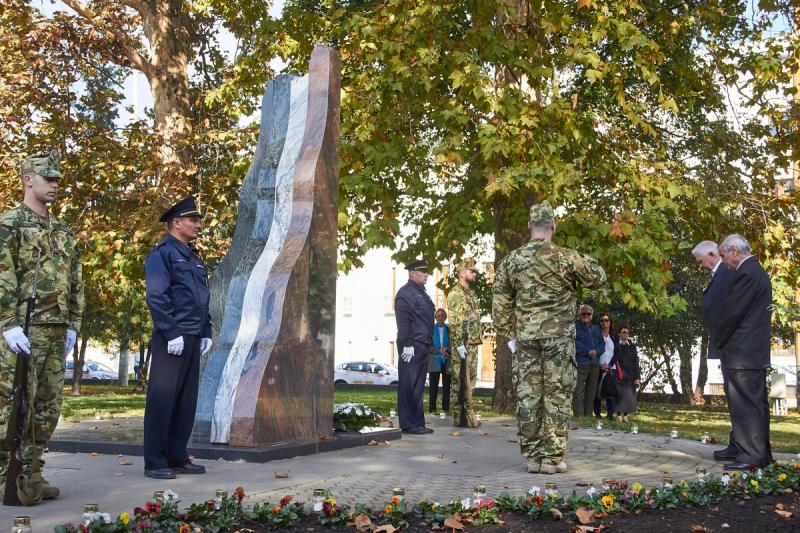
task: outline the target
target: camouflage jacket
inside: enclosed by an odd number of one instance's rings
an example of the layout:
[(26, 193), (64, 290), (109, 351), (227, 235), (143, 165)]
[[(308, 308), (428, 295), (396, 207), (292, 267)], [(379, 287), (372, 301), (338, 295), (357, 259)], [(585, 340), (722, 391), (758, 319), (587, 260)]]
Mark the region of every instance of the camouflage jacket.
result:
[(591, 288), (599, 288), (606, 280), (606, 274), (595, 260), (570, 249), (560, 247), (544, 240), (533, 240), (527, 244), (511, 252), (499, 264), (496, 272), (493, 290), (493, 320), (498, 334), (521, 341), (567, 336), (574, 336), (575, 331), (574, 322), (576, 310), (575, 293), (579, 284)]
[(76, 331), (80, 330), (84, 302), (80, 255), (74, 235), (66, 224), (51, 215), (49, 224), (25, 205), (20, 205), (0, 215), (0, 329), (5, 330), (24, 325), (27, 299), (30, 295), (36, 268), (37, 254), (41, 250), (40, 266), (36, 292), (37, 297), (33, 324), (53, 324), (64, 325)]
[(448, 319), (452, 345), (459, 346), (464, 344), (465, 328), (469, 323), (468, 342), (472, 344), (480, 344), (481, 338), (479, 299), (474, 288), (466, 289), (458, 282), (447, 295)]

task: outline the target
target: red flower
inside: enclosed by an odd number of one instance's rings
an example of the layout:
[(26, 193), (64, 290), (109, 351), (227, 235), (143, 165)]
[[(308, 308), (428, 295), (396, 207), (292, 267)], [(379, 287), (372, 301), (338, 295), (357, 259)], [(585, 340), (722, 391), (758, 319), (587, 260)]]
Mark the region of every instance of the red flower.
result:
[(546, 499), (544, 495), (538, 495), (534, 497), (534, 501), (535, 505), (540, 506), (544, 503)]
[(134, 530), (137, 531), (141, 531), (147, 528), (151, 528), (152, 527), (152, 523), (148, 520), (141, 520), (136, 523)]
[(148, 501), (145, 505), (145, 509), (148, 514), (158, 514), (160, 511), (160, 503), (156, 501)]
[(216, 502), (212, 499), (208, 500), (207, 499), (206, 504), (207, 510), (212, 511), (216, 510)]
[(83, 524), (79, 524), (79, 529), (81, 532), (82, 533), (88, 533), (89, 531), (88, 527)]
[(281, 507), (288, 505), (291, 501), (293, 496), (287, 495), (280, 500), (280, 506), (283, 506)]
[(749, 468), (750, 472), (751, 472), (755, 473), (758, 469), (759, 468), (755, 465), (753, 465), (751, 464)]
[(330, 504), (329, 502), (325, 501), (323, 504), (323, 513), (324, 513), (326, 517), (330, 517), (336, 509), (334, 504)]
[(134, 508), (134, 516), (146, 515), (148, 513), (142, 508), (137, 506), (137, 507)]
[(245, 496), (245, 492), (243, 487), (239, 486), (234, 490), (234, 494), (239, 502), (241, 502)]

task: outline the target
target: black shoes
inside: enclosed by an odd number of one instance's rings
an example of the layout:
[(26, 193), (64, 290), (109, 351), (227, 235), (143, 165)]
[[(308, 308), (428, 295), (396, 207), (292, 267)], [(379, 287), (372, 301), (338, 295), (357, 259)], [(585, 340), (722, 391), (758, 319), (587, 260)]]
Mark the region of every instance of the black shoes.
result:
[(431, 428), (426, 427), (422, 428), (424, 430), (424, 432), (429, 434), (434, 432), (435, 431)]
[(205, 474), (206, 470), (205, 466), (192, 463), (191, 461), (179, 466), (173, 466), (172, 470), (179, 474)]
[(420, 435), (424, 434), (431, 433), (434, 431), (432, 429), (428, 431), (428, 428), (420, 427), (416, 427), (418, 428), (414, 428), (404, 429), (402, 430), (404, 433)]
[(713, 455), (714, 459), (718, 461), (735, 461), (737, 454), (736, 450), (725, 449), (719, 450), (714, 452)]
[(165, 468), (148, 469), (144, 469), (144, 476), (156, 479), (176, 479), (176, 474), (173, 469), (164, 467)]
[(750, 471), (758, 467), (754, 465), (747, 463), (739, 463), (735, 462), (724, 465), (723, 470), (726, 471)]

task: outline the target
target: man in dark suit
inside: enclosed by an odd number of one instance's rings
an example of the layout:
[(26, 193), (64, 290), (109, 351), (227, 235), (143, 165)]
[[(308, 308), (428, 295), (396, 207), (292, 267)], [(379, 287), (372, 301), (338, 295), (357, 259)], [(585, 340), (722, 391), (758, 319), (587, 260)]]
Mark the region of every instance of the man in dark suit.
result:
[(751, 466), (762, 467), (773, 461), (769, 439), (769, 428), (770, 418), (766, 377), (770, 363), (771, 341), (771, 318), (772, 300), (771, 281), (763, 268), (751, 253), (749, 244), (742, 236), (734, 234), (727, 237), (719, 246), (719, 252), (723, 261), (733, 272), (729, 290), (722, 303), (717, 332), (717, 346), (721, 351), (722, 361), (728, 372), (729, 383), (728, 387), (729, 409), (733, 423), (734, 438), (738, 451), (734, 462), (725, 466), (726, 470), (748, 470)]
[[(720, 316), (722, 300), (727, 294), (733, 273), (722, 261), (719, 252), (717, 243), (707, 240), (699, 243), (691, 252), (699, 265), (710, 272), (711, 276), (707, 285), (704, 289), (701, 302), (701, 312), (708, 330), (708, 352), (707, 356), (708, 360), (720, 359), (721, 351), (717, 348), (718, 336), (718, 320)], [(714, 459), (723, 461), (727, 460), (734, 461), (738, 452), (734, 438), (734, 432), (730, 431), (728, 445), (725, 449), (714, 451)], [(724, 391), (729, 404), (728, 393), (728, 375), (726, 367), (721, 361), (720, 369), (722, 373)], [(733, 417), (731, 421), (733, 426)]]

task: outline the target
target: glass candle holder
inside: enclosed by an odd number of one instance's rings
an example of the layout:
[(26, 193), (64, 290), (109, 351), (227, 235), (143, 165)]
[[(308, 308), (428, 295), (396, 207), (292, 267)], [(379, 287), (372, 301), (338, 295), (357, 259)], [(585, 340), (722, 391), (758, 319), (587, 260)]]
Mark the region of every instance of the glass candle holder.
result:
[(392, 409), (391, 411), (390, 409), (389, 416), (390, 418), (394, 418), (398, 415), (396, 415), (396, 411)]
[(91, 504), (85, 504), (82, 516), (83, 525), (88, 526), (93, 520), (95, 513), (99, 512), (99, 505), (90, 503)]
[(666, 485), (672, 486), (673, 482), (672, 478), (666, 476), (662, 476), (661, 480), (662, 484), (663, 485), (668, 486)]
[(441, 411), (439, 414), (439, 418), (443, 420), (446, 418), (446, 415), (444, 411)]
[(705, 468), (703, 467), (697, 467), (696, 469), (696, 473), (697, 477), (701, 480), (704, 480), (707, 476), (707, 472)]
[(473, 489), (473, 494), (475, 499), (478, 500), (484, 500), (486, 497), (486, 487), (483, 485), (476, 485)]
[(544, 486), (544, 492), (545, 496), (549, 497), (553, 497), (557, 496), (558, 492), (557, 491), (557, 484), (553, 482), (547, 482)]
[(322, 512), (325, 495), (325, 489), (318, 488), (313, 490), (313, 512)]
[(677, 438), (678, 438), (678, 432), (677, 428), (673, 427), (670, 432), (670, 437), (674, 439)]
[(13, 533), (32, 533), (31, 518), (30, 516), (20, 516), (13, 518), (13, 525), (11, 531)]
[(405, 492), (403, 488), (394, 488), (392, 491), (392, 496), (395, 497), (400, 498), (398, 499), (403, 500), (405, 495)]
[(700, 442), (703, 444), (707, 444), (709, 439), (709, 437), (707, 433), (703, 433), (700, 438)]
[(156, 501), (163, 501), (164, 499), (164, 491), (162, 490), (158, 490), (153, 493), (153, 500)]
[(603, 428), (602, 422), (599, 419), (596, 423), (596, 429), (598, 430), (602, 430)]
[(635, 425), (631, 427), (631, 433), (634, 434), (638, 434), (639, 430), (638, 426)]
[(480, 413), (476, 413), (476, 419), (477, 421), (481, 421), (481, 415)]

